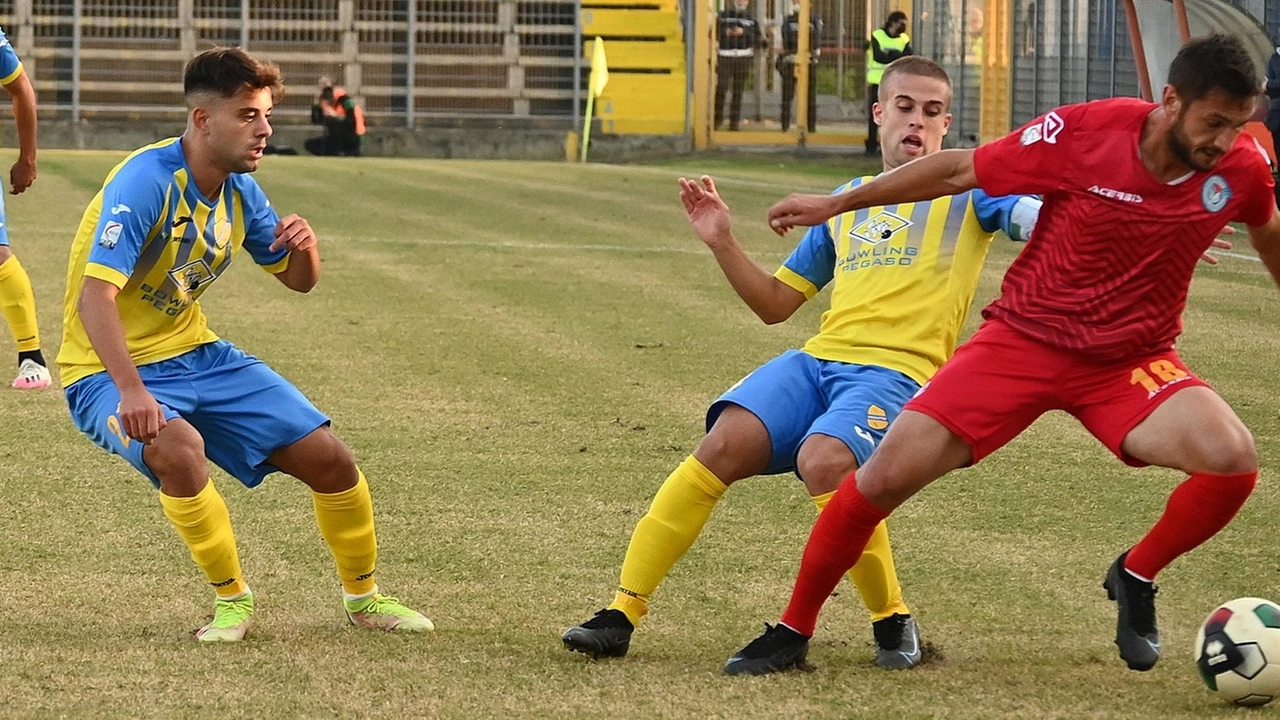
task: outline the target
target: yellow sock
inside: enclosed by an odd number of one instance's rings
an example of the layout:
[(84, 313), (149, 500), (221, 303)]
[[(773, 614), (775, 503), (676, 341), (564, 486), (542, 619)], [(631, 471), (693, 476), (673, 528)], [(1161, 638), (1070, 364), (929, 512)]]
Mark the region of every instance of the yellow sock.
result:
[(187, 498), (171, 497), (161, 492), (159, 496), (165, 514), (190, 550), (192, 558), (205, 574), (219, 596), (228, 598), (243, 594), (248, 588), (242, 573), (228, 510), (223, 499), (210, 480), (196, 496)]
[(687, 551), (699, 534), (717, 502), (727, 489), (726, 485), (693, 456), (689, 456), (665, 481), (655, 496), (647, 513), (638, 523), (633, 533), (622, 567), (619, 589), (610, 608), (622, 611), (635, 626), (648, 611), (647, 604), (649, 598), (677, 560)]
[[(877, 527), (857, 563), (847, 575), (855, 584), (874, 622), (898, 614), (908, 615), (910, 611), (903, 599), (902, 589), (897, 577), (888, 535), (886, 523), (882, 521)], [(820, 514), (834, 495), (835, 491), (811, 498)]]
[(34, 296), (29, 277), (16, 256), (11, 255), (8, 260), (0, 264), (0, 310), (3, 314), (16, 343), (19, 352), (28, 352), (40, 349), (40, 340), (38, 330)]
[(315, 513), (320, 532), (333, 555), (344, 590), (348, 595), (357, 596), (368, 595), (376, 590), (375, 573), (377, 554), (377, 545), (371, 496), (367, 482), (362, 472), (358, 471), (359, 478), (356, 486), (348, 490), (331, 494), (312, 492)]

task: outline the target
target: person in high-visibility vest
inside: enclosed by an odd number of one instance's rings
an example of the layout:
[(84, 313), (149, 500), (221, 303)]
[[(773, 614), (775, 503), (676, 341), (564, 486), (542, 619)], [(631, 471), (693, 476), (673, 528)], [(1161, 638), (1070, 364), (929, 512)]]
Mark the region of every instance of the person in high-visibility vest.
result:
[(325, 126), (324, 135), (306, 140), (304, 144), (307, 151), (315, 155), (330, 156), (360, 156), (362, 139), (366, 131), (363, 109), (343, 88), (335, 86), (326, 77), (320, 80), (320, 91), (312, 107), (311, 123)]
[(878, 101), (878, 92), (880, 81), (886, 66), (900, 57), (915, 54), (910, 44), (910, 36), (906, 33), (907, 17), (903, 11), (893, 11), (889, 15), (883, 28), (876, 29), (871, 36), (866, 57), (866, 77), (868, 88), (868, 138), (866, 144), (866, 155), (876, 155), (880, 153), (878, 134), (878, 127), (874, 119), (874, 108)]

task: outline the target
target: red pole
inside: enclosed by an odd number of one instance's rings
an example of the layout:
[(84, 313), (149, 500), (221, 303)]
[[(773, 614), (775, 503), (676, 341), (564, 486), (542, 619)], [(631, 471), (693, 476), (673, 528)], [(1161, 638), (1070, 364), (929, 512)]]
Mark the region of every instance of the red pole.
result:
[(1126, 0), (1126, 12), (1131, 43), (1133, 48), (1141, 95), (1144, 100), (1153, 101), (1153, 96), (1148, 67), (1141, 39), (1141, 34), (1139, 28), (1136, 8), (1133, 0)]

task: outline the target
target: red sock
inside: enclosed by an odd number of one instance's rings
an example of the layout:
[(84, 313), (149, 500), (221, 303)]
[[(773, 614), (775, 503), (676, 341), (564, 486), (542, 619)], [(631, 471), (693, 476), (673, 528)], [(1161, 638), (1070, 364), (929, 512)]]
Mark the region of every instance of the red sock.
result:
[(803, 554), (801, 566), (789, 605), (781, 618), (782, 622), (803, 635), (812, 636), (822, 607), (843, 576), (855, 565), (878, 524), (890, 515), (869, 502), (858, 490), (854, 473), (850, 473), (816, 522)]
[(1255, 484), (1258, 473), (1255, 471), (1241, 475), (1221, 476), (1197, 473), (1192, 475), (1174, 490), (1169, 499), (1164, 513), (1147, 535), (1129, 551), (1125, 564), (1126, 569), (1151, 580), (1176, 558), (1200, 545), (1227, 525), (1247, 499)]

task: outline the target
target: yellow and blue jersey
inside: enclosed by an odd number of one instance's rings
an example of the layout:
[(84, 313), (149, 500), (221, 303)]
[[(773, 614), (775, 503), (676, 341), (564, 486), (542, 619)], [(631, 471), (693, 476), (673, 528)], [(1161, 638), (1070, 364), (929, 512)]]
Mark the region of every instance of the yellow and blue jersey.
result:
[[(819, 333), (808, 341), (802, 350), (822, 360), (881, 366), (896, 370), (921, 383), (926, 382), (953, 353), (968, 312), (993, 235), (1000, 229), (1015, 239), (1026, 240), (1023, 226), (1033, 224), (1020, 217), (1038, 209), (1038, 202), (1022, 196), (992, 198), (978, 190), (928, 201), (875, 207), (842, 214), (811, 228), (774, 276), (809, 299), (834, 280), (830, 309), (823, 315)], [(840, 193), (871, 178), (857, 178), (835, 191)], [(1031, 200), (1031, 207), (1019, 206), (1020, 200)]]
[(166, 360), (217, 340), (197, 300), (225, 271), (242, 246), (267, 272), (278, 273), (287, 268), (287, 250), (270, 251), (279, 217), (255, 180), (247, 174), (230, 174), (216, 198), (203, 197), (192, 178), (178, 137), (139, 149), (114, 168), (84, 214), (73, 243), (68, 272), (62, 346), (58, 358), (64, 388), (104, 369), (88, 338), (77, 309), (83, 278), (93, 277), (120, 287), (117, 302), (131, 357), (138, 366)]
[(17, 79), (23, 73), (23, 66), (16, 52), (4, 32), (0, 28), (0, 85), (8, 85)]
[[(23, 72), (23, 66), (14, 49), (2, 30), (0, 30), (0, 85), (7, 85), (15, 81)], [(0, 193), (0, 246), (9, 246), (3, 198), (3, 193)]]

